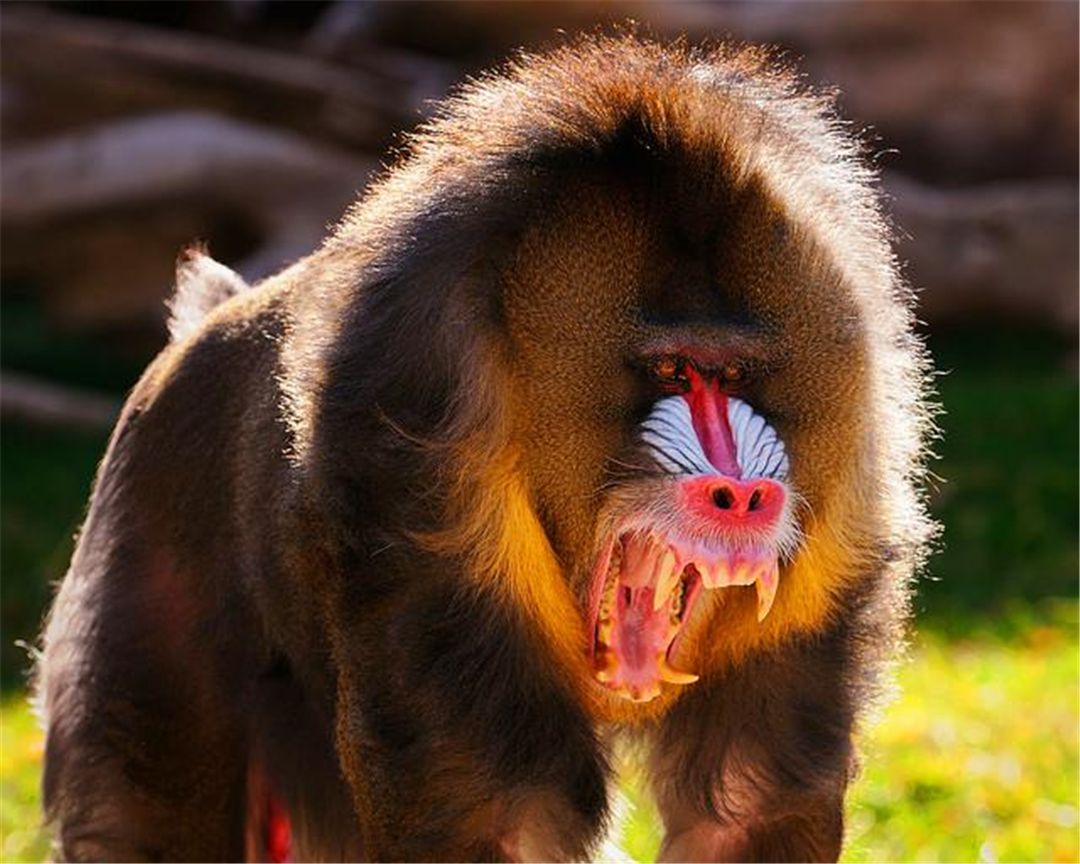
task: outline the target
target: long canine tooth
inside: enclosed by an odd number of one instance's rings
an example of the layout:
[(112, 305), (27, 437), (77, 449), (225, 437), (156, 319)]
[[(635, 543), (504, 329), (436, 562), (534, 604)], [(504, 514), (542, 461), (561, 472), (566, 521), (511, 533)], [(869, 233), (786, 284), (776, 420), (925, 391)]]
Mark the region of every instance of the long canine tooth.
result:
[(758, 608), (757, 617), (759, 622), (763, 621), (768, 614), (773, 605), (778, 586), (778, 562), (774, 562), (761, 573), (755, 582), (758, 602)]
[(686, 672), (673, 668), (670, 664), (665, 654), (659, 654), (657, 662), (660, 680), (673, 684), (680, 685), (687, 685), (695, 682), (699, 680), (699, 676), (695, 674)]
[(668, 600), (673, 589), (677, 584), (681, 574), (675, 567), (676, 560), (673, 552), (669, 547), (660, 557), (657, 567), (657, 574), (653, 604), (653, 611), (658, 611)]

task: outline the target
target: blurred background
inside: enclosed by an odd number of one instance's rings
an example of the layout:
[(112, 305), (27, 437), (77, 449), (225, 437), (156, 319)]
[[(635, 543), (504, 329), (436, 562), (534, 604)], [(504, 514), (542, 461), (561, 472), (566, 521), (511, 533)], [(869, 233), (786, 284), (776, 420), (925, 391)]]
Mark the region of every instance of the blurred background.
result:
[[(178, 249), (197, 239), (251, 280), (268, 275), (313, 248), (398, 141), (453, 84), (517, 50), (553, 44), (560, 35), (632, 18), (654, 36), (763, 41), (780, 46), (814, 84), (838, 88), (841, 111), (869, 141), (869, 155), (880, 168), (908, 279), (921, 291), (921, 318), (937, 367), (943, 437), (937, 442), (932, 507), (945, 527), (941, 546), (919, 586), (915, 629), (895, 703), (866, 729), (865, 766), (850, 801), (846, 861), (1078, 861), (1078, 839), (1078, 6), (1070, 2), (685, 3), (595, 2), (5, 2), (0, 13), (0, 701), (0, 859), (40, 861), (48, 849), (37, 823), (41, 739), (25, 700), (29, 657), (53, 585), (64, 573), (98, 459), (124, 394), (164, 341), (164, 306)], [(650, 859), (659, 843), (652, 812), (630, 779), (626, 794), (640, 805), (626, 829), (625, 845), (638, 859)]]

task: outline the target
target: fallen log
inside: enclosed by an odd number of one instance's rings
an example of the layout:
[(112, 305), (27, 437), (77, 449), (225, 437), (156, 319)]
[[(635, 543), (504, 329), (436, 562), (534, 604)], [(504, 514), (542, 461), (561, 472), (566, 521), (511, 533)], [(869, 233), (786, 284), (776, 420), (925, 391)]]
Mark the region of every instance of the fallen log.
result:
[(5, 138), (34, 136), (98, 119), (148, 111), (191, 110), (209, 111), (278, 126), (364, 150), (381, 151), (398, 131), (413, 127), (420, 118), (425, 99), (441, 93), (428, 91), (442, 82), (408, 79), (409, 67), (400, 63), (391, 76), (379, 74), (376, 66), (346, 68), (309, 55), (283, 52), (186, 32), (169, 31), (126, 22), (89, 18), (23, 6), (5, 10), (0, 25), (0, 50), (3, 56), (4, 86), (18, 96), (24, 115), (6, 123)]
[(16, 420), (36, 425), (53, 426), (94, 431), (107, 431), (114, 424), (120, 409), (119, 401), (109, 396), (77, 389), (6, 370), (0, 373), (0, 417), (6, 420)]
[(898, 256), (907, 263), (909, 280), (921, 291), (920, 316), (933, 325), (985, 317), (1036, 322), (1077, 338), (1078, 316), (1078, 230), (1080, 223), (1077, 185), (1069, 180), (999, 184), (965, 189), (939, 189), (896, 175), (888, 175), (884, 185), (892, 201), (892, 212), (899, 231)]
[(6, 148), (0, 167), (4, 195), (0, 198), (0, 220), (6, 224), (34, 222), (95, 209), (128, 207), (144, 201), (163, 200), (180, 192), (252, 202), (246, 207), (262, 219), (276, 220), (280, 214), (263, 209), (269, 201), (293, 201), (296, 206), (305, 207), (305, 192), (341, 189), (338, 196), (344, 204), (366, 183), (370, 162), (283, 131), (201, 112), (164, 112), (109, 121), (87, 130)]
[(49, 318), (59, 325), (97, 327), (139, 323), (160, 325), (178, 251), (198, 239), (208, 242), (213, 253), (255, 282), (314, 249), (367, 181), (374, 163), (284, 132), (205, 114), (187, 112), (122, 119), (81, 132), (6, 149), (0, 165), (0, 225), (4, 233), (3, 277), (38, 286)]

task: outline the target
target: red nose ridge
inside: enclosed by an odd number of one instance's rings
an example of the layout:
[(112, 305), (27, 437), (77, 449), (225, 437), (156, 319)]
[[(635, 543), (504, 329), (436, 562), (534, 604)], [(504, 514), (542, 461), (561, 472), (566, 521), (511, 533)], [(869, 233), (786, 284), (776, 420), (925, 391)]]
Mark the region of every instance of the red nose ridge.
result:
[(684, 504), (699, 516), (715, 522), (748, 527), (767, 527), (779, 520), (784, 502), (784, 491), (782, 486), (774, 480), (762, 478), (739, 479), (726, 476), (696, 477), (681, 484)]
[(735, 442), (728, 418), (728, 397), (721, 389), (716, 378), (705, 379), (691, 366), (687, 371), (691, 387), (684, 396), (689, 406), (693, 427), (707, 459), (719, 471), (729, 476), (738, 477), (741, 471), (736, 454)]

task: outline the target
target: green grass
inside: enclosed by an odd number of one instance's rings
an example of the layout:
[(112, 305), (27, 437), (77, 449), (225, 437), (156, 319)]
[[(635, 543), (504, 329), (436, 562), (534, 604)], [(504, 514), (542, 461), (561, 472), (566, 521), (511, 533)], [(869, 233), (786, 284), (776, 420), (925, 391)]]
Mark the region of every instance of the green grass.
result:
[(900, 678), (904, 694), (867, 736), (865, 769), (849, 801), (849, 830), (844, 859), (853, 862), (898, 861), (1077, 861), (1080, 851), (1077, 832), (1078, 812), (1077, 682), (1079, 673), (1076, 604), (1063, 602), (1058, 608), (1059, 618), (1027, 630), (1017, 642), (982, 640), (951, 642), (929, 634)]
[(43, 739), (35, 718), (31, 713), (24, 694), (13, 690), (0, 701), (0, 811), (0, 862), (33, 862), (46, 860), (49, 846), (45, 833), (41, 828), (39, 784)]
[[(848, 798), (848, 829), (843, 860), (849, 862), (916, 861), (1076, 861), (1079, 855), (1077, 797), (1078, 774), (1077, 709), (1078, 651), (1076, 605), (1061, 601), (1050, 606), (1045, 623), (1025, 631), (1022, 639), (985, 634), (974, 640), (949, 641), (929, 632), (923, 636), (899, 674), (900, 695), (862, 737), (863, 769)], [(661, 829), (649, 804), (636, 786), (628, 791), (637, 807), (623, 834), (624, 848), (640, 861), (654, 861)]]
[[(865, 765), (848, 801), (848, 837), (843, 860), (851, 862), (900, 861), (1077, 861), (1080, 854), (1077, 832), (1077, 786), (1078, 782), (1077, 709), (1078, 647), (1076, 605), (1062, 602), (1047, 612), (1047, 622), (1024, 631), (1024, 639), (982, 637), (954, 642), (927, 633), (900, 672), (901, 694), (864, 738)], [(38, 774), (42, 740), (21, 693), (12, 693), (0, 706), (0, 798), (0, 859), (11, 862), (43, 860), (48, 844), (38, 829)], [(639, 860), (653, 861), (660, 839), (656, 816), (633, 787), (628, 795), (641, 803), (623, 832), (623, 848)]]
[[(934, 471), (944, 479), (932, 494), (933, 511), (945, 526), (941, 547), (919, 587), (916, 647), (898, 675), (903, 694), (863, 736), (864, 770), (850, 797), (846, 861), (1076, 861), (1080, 855), (1077, 831), (1078, 691), (1077, 599), (1078, 549), (1078, 399), (1076, 373), (1067, 367), (1071, 347), (1037, 332), (983, 328), (937, 335), (931, 344), (938, 368), (947, 372), (937, 383), (945, 412)], [(35, 641), (52, 582), (62, 576), (105, 436), (38, 430), (7, 422), (0, 427), (0, 546), (2, 553), (0, 620), (0, 859), (7, 861), (41, 860), (48, 848), (37, 826), (40, 740), (25, 704), (26, 651), (14, 643)], [(84, 340), (50, 342), (31, 308), (5, 300), (1, 321), (4, 367), (121, 393), (132, 383), (138, 366), (131, 356), (113, 356), (107, 342)], [(626, 828), (626, 847), (643, 861), (654, 854), (660, 835), (645, 804)]]

